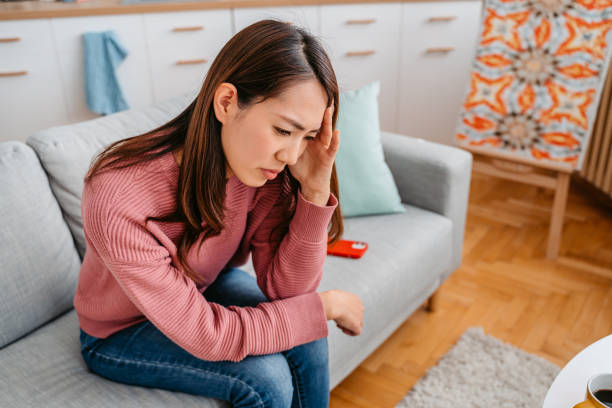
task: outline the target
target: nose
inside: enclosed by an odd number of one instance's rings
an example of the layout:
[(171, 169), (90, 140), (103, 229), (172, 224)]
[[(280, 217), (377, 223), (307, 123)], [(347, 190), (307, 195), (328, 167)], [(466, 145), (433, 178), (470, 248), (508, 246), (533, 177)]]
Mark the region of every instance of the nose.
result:
[(288, 165), (292, 165), (296, 164), (300, 156), (300, 149), (301, 145), (299, 140), (297, 141), (292, 141), (282, 149), (278, 152), (277, 157), (278, 160)]

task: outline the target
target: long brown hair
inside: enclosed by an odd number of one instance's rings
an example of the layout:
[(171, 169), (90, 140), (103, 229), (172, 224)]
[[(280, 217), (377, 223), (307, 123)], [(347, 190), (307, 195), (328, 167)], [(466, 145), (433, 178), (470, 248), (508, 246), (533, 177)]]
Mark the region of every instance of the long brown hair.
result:
[[(176, 194), (177, 205), (175, 211), (162, 217), (148, 217), (145, 221), (182, 222), (186, 227), (177, 249), (177, 258), (185, 274), (197, 283), (202, 281), (185, 260), (188, 251), (204, 232), (200, 245), (208, 238), (219, 235), (225, 226), (223, 219), (226, 180), (226, 161), (221, 144), (221, 124), (214, 115), (213, 101), (216, 88), (225, 81), (236, 86), (239, 108), (244, 109), (279, 95), (287, 88), (299, 81), (317, 79), (328, 94), (328, 105), (334, 104), (332, 126), (335, 130), (338, 112), (338, 84), (329, 58), (320, 42), (307, 31), (290, 23), (273, 20), (262, 20), (245, 28), (232, 37), (221, 50), (213, 62), (196, 99), (177, 116), (161, 126), (145, 133), (114, 142), (97, 155), (84, 179), (86, 183), (99, 171), (105, 168), (123, 168), (157, 158), (167, 153), (183, 149)], [(299, 184), (286, 167), (278, 177), (282, 177), (281, 199), (286, 200), (287, 205), (282, 223), (270, 234), (270, 242), (277, 246), (288, 231), (290, 221), (294, 214)], [(328, 233), (328, 244), (341, 240), (344, 228), (339, 204), (332, 217)], [(339, 189), (335, 163), (334, 163), (329, 190), (339, 199)]]

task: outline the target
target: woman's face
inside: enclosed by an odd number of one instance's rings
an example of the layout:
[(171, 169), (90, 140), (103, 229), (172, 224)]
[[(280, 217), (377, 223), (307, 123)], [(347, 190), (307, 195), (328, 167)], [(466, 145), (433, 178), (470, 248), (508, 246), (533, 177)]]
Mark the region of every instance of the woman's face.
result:
[(254, 105), (244, 110), (240, 110), (237, 105), (237, 90), (231, 83), (222, 83), (216, 91), (214, 105), (216, 116), (222, 124), (221, 137), (223, 150), (228, 164), (227, 178), (236, 175), (241, 182), (248, 186), (257, 187), (264, 185), (271, 176), (266, 174), (263, 169), (273, 170), (279, 172), (287, 165), (295, 164), (311, 141), (316, 137), (322, 123), (325, 110), (327, 106), (327, 95), (323, 86), (315, 79), (300, 82), (292, 86), (279, 96)]

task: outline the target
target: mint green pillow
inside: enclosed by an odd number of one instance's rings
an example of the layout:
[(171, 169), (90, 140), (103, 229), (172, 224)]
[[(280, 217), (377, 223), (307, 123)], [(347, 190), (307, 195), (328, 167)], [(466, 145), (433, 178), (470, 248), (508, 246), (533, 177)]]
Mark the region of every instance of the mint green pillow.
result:
[(380, 81), (377, 80), (358, 89), (340, 93), (338, 119), (335, 128), (340, 130), (340, 147), (336, 157), (336, 168), (340, 190), (339, 200), (344, 218), (368, 215), (406, 212), (401, 203), (401, 199), (390, 170), (385, 162), (380, 136), (378, 105), (378, 97), (380, 90)]

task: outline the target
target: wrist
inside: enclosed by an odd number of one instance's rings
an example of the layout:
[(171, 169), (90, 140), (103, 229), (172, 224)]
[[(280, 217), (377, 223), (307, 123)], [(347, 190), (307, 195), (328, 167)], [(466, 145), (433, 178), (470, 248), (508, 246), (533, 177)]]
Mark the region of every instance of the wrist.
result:
[(330, 295), (331, 297), (331, 291), (327, 291), (325, 292), (319, 293), (319, 295), (323, 304), (326, 317), (327, 320), (333, 320), (335, 317), (333, 313), (334, 313), (332, 309)]
[(308, 201), (314, 204), (321, 206), (326, 206), (329, 200), (330, 194), (330, 190), (324, 191), (317, 191), (306, 189), (301, 189), (302, 196)]

